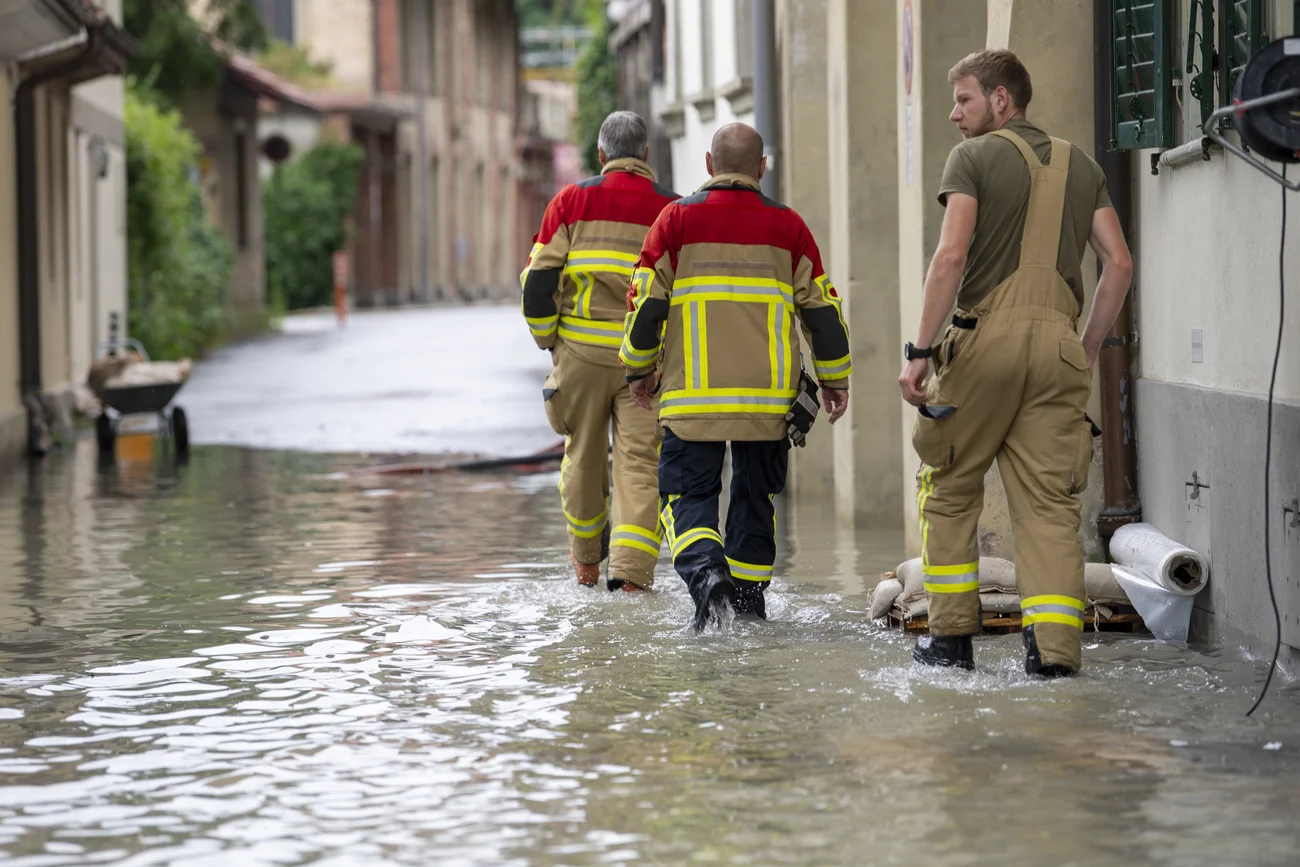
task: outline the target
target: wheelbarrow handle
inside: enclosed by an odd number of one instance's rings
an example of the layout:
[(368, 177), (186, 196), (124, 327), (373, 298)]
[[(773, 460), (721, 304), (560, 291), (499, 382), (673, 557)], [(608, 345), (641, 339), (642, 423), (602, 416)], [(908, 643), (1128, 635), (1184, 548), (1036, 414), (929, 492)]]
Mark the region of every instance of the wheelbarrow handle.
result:
[(133, 348), (141, 357), (146, 362), (150, 361), (149, 355), (140, 342), (132, 338), (112, 338), (96, 344), (96, 353), (97, 357), (101, 356), (105, 350), (111, 352), (118, 349), (125, 348)]

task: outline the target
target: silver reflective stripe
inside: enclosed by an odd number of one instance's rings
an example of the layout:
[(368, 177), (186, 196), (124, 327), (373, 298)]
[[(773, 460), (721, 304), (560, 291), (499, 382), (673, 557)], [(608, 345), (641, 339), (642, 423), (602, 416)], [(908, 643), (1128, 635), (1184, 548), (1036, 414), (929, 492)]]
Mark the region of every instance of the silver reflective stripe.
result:
[(688, 297), (693, 294), (725, 293), (764, 296), (782, 300), (788, 305), (793, 305), (793, 295), (776, 285), (768, 286), (737, 286), (725, 283), (699, 284), (680, 288), (674, 287), (673, 298)]
[(739, 566), (729, 560), (728, 566), (733, 575), (744, 576), (765, 580), (771, 578), (772, 574), (772, 568), (760, 569), (752, 569)]
[(834, 366), (828, 366), (821, 364), (816, 365), (818, 372), (824, 375), (846, 372), (851, 369), (851, 360), (847, 360), (842, 363)]
[(787, 322), (787, 315), (786, 307), (776, 307), (776, 346), (777, 368), (777, 388), (787, 388), (786, 356), (787, 352), (787, 340), (786, 336)]
[(586, 267), (596, 265), (602, 265), (624, 267), (630, 268), (634, 265), (634, 261), (607, 257), (576, 257), (570, 256), (565, 267)]
[(978, 582), (978, 572), (971, 572), (954, 575), (938, 575), (924, 574), (924, 584), (949, 585), (959, 585), (974, 582)]
[(700, 302), (692, 302), (687, 305), (688, 314), (690, 318), (691, 338), (691, 355), (692, 387), (699, 390), (702, 386), (701, 381), (701, 371), (702, 365), (700, 349), (700, 331), (699, 322), (702, 305)]
[(1064, 615), (1076, 618), (1082, 619), (1084, 611), (1074, 606), (1055, 604), (1039, 604), (1031, 606), (1022, 607), (1022, 614), (1028, 616), (1050, 613)]
[(573, 319), (566, 317), (561, 320), (560, 324), (563, 329), (578, 333), (587, 334), (611, 338), (619, 338), (621, 343), (621, 332), (610, 329), (604, 329), (594, 326), (580, 325), (575, 323)]
[(794, 395), (786, 396), (701, 396), (679, 397), (664, 397), (661, 402), (661, 406), (665, 407), (674, 406), (703, 406), (733, 404), (761, 406), (788, 406), (794, 400)]

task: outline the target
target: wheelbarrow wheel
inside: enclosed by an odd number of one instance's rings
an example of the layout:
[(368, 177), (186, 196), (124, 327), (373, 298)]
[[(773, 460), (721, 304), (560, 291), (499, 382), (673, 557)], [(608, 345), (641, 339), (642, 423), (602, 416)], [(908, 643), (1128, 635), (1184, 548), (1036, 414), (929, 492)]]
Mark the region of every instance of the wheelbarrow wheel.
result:
[(98, 445), (101, 452), (106, 453), (113, 452), (116, 436), (111, 420), (106, 413), (101, 413), (96, 420), (96, 433)]
[(189, 444), (189, 435), (187, 417), (182, 407), (175, 407), (171, 414), (171, 422), (172, 434), (178, 456), (188, 454)]

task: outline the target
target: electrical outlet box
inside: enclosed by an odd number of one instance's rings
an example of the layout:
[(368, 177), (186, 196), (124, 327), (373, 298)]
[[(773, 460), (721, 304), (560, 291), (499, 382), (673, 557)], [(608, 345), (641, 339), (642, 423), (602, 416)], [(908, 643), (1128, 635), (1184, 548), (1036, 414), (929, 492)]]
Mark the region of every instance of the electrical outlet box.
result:
[(1203, 333), (1202, 329), (1191, 329), (1191, 361), (1194, 363), (1203, 363)]

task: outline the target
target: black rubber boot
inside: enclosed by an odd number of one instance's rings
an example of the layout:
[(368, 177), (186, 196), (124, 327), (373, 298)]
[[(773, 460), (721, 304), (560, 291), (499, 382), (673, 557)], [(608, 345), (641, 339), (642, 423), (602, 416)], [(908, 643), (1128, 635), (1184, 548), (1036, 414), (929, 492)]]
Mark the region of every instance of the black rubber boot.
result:
[(765, 601), (765, 590), (768, 582), (738, 581), (733, 580), (736, 588), (732, 600), (732, 606), (737, 619), (757, 620), (766, 620)]
[(1046, 678), (1057, 678), (1073, 676), (1076, 672), (1067, 665), (1043, 663), (1034, 634), (1034, 625), (1022, 628), (1022, 638), (1026, 651), (1026, 659), (1025, 670), (1028, 675)]
[(600, 561), (604, 562), (608, 560), (610, 555), (611, 529), (610, 525), (607, 521), (602, 531), (601, 542), (601, 554)]
[(719, 623), (721, 619), (721, 613), (732, 602), (736, 590), (735, 583), (726, 571), (717, 568), (708, 570), (696, 583), (690, 586), (690, 592), (697, 608), (691, 625), (696, 633), (702, 632), (710, 622)]
[(913, 651), (913, 658), (916, 662), (924, 665), (960, 668), (969, 671), (974, 670), (973, 647), (972, 636), (951, 636), (937, 637), (927, 634), (918, 638)]

